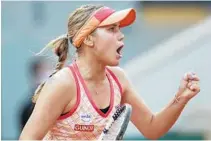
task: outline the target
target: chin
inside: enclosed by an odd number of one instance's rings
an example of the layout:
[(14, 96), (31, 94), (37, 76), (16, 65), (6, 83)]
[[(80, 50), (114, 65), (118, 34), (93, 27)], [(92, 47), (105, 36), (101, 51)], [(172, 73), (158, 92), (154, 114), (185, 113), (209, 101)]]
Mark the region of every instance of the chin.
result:
[(117, 61), (112, 61), (106, 64), (109, 66), (118, 66), (120, 62), (116, 60)]

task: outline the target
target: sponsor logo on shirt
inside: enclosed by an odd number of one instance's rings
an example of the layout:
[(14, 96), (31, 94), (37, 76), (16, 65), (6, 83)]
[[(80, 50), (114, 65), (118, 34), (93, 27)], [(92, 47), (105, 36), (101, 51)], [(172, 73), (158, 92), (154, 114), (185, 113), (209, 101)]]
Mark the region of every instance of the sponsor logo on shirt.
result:
[(91, 114), (85, 113), (81, 113), (80, 116), (80, 120), (84, 122), (89, 123), (91, 122), (91, 118), (92, 118)]
[(75, 124), (74, 129), (76, 131), (89, 132), (95, 131), (94, 130), (94, 125), (83, 125)]

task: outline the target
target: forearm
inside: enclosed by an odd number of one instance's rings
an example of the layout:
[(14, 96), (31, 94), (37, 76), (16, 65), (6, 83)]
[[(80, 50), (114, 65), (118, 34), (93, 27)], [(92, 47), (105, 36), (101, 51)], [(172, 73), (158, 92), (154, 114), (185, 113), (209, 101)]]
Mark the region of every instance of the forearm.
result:
[(181, 97), (179, 98), (175, 98), (161, 111), (152, 116), (151, 124), (150, 129), (150, 130), (153, 134), (153, 138), (158, 138), (164, 135), (174, 124), (180, 115), (184, 108), (188, 100), (185, 99)]

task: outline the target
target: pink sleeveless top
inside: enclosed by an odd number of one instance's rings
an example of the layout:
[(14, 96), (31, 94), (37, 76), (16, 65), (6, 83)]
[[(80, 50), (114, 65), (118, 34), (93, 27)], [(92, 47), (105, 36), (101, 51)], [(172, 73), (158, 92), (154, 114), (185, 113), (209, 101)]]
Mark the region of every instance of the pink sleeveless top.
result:
[(75, 63), (70, 66), (69, 67), (72, 72), (73, 75), (76, 83), (77, 89), (77, 101), (73, 108), (70, 111), (70, 112), (64, 115), (60, 116), (60, 118), (56, 121), (55, 125), (51, 128), (45, 136), (43, 140), (97, 140), (102, 132), (108, 120), (112, 115), (115, 111), (116, 107), (120, 104), (121, 100), (122, 90), (121, 86), (117, 78), (112, 71), (107, 68), (106, 71), (107, 77), (109, 81), (110, 85), (110, 106), (109, 110), (105, 113), (104, 113), (99, 109), (96, 106), (93, 100), (92, 99), (88, 89), (82, 77), (76, 64)]

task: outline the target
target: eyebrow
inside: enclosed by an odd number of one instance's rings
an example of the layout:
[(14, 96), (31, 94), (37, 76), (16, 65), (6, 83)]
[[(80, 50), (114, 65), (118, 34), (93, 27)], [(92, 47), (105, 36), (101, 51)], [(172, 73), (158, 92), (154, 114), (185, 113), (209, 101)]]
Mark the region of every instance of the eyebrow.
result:
[(120, 25), (118, 24), (114, 24), (110, 25), (110, 27), (116, 27)]

